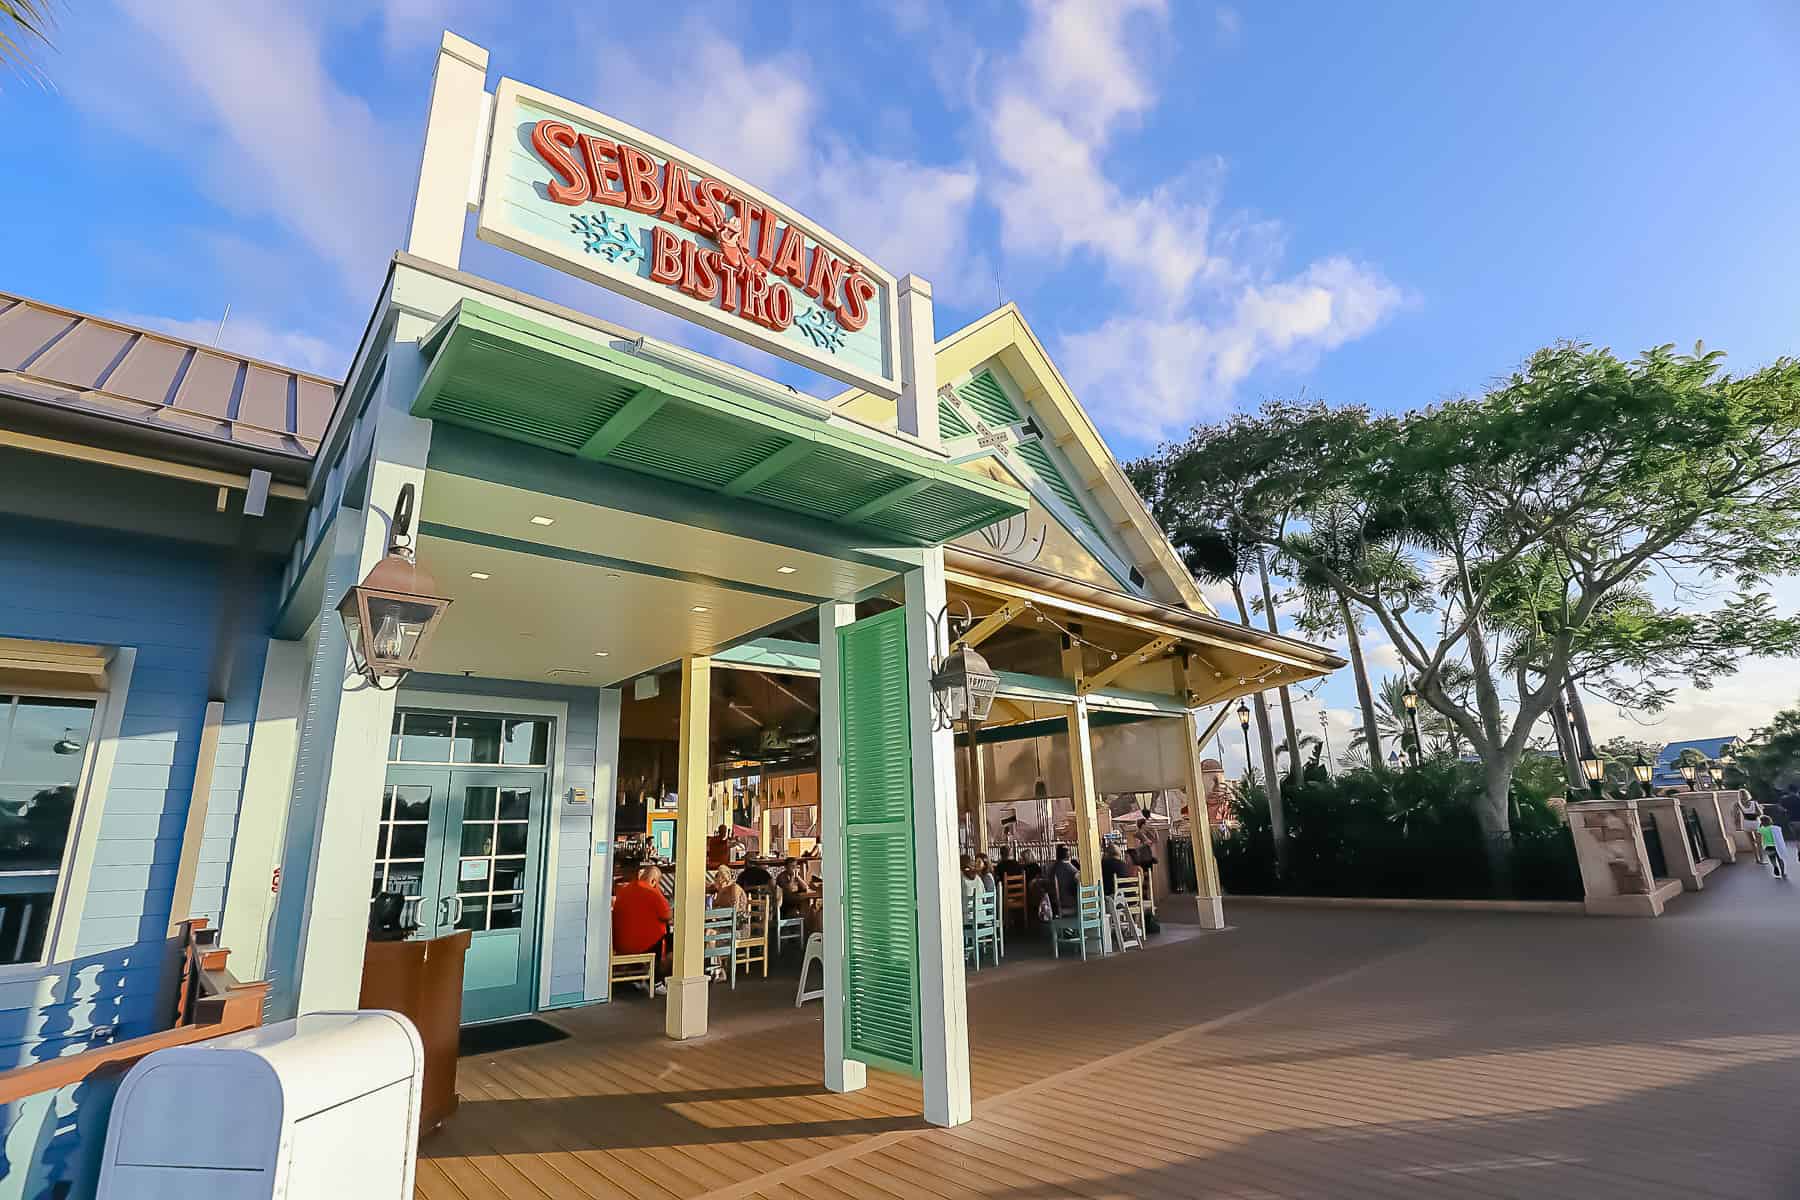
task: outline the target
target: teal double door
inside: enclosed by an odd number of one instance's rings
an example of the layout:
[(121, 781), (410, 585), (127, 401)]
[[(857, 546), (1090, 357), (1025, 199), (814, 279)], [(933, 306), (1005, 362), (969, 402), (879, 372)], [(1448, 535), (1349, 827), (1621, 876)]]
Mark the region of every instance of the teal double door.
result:
[(462, 1020), (466, 1024), (520, 1015), (534, 1009), (547, 785), (546, 771), (390, 764), (384, 789), (372, 891), (404, 895), (419, 937), (434, 937), (468, 929), (472, 940), (465, 963)]

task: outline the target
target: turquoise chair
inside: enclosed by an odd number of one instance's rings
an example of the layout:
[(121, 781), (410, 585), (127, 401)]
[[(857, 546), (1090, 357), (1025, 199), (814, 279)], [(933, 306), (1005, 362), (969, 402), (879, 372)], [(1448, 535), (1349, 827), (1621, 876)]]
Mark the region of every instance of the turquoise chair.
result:
[(1088, 938), (1092, 937), (1099, 953), (1104, 954), (1106, 950), (1103, 909), (1100, 884), (1079, 886), (1076, 912), (1051, 919), (1053, 955), (1060, 959), (1060, 948), (1066, 942), (1078, 943), (1083, 961), (1088, 958)]
[(715, 908), (709, 907), (706, 912), (703, 925), (703, 962), (709, 966), (716, 960), (724, 960), (731, 988), (735, 989), (735, 979), (737, 960), (737, 912), (733, 907)]
[(964, 906), (964, 939), (965, 957), (973, 956), (975, 968), (979, 972), (982, 947), (986, 946), (994, 966), (998, 964), (1000, 951), (999, 912), (998, 897), (995, 892), (981, 888)]

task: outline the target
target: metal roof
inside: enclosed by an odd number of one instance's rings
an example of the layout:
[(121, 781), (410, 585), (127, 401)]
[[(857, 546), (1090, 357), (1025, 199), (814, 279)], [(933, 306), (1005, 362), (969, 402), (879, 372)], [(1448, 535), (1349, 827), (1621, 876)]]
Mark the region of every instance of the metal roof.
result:
[(331, 380), (178, 338), (0, 292), (0, 397), (105, 418), (245, 450), (309, 460), (315, 455), (338, 400), (341, 385)]

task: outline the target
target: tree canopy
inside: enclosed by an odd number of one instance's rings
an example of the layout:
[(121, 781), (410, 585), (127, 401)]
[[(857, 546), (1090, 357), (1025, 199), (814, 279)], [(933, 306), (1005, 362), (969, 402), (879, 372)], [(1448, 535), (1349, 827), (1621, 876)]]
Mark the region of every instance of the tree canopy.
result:
[[(1353, 615), (1367, 612), (1390, 639), (1420, 696), (1482, 757), (1487, 779), (1482, 822), (1492, 835), (1507, 831), (1507, 785), (1535, 727), (1568, 680), (1624, 706), (1655, 711), (1681, 682), (1708, 687), (1745, 653), (1784, 654), (1800, 650), (1800, 621), (1775, 613), (1762, 581), (1800, 568), (1800, 363), (1786, 358), (1744, 376), (1729, 375), (1718, 352), (1656, 347), (1629, 361), (1583, 343), (1561, 343), (1542, 350), (1486, 392), (1401, 415), (1377, 414), (1362, 406), (1278, 400), (1210, 426), (1135, 466), (1132, 473), (1184, 556), (1198, 564), (1257, 545), (1273, 552), (1279, 571), (1302, 586), (1336, 596)], [(1727, 580), (1733, 593), (1711, 608), (1696, 608), (1704, 583)]]

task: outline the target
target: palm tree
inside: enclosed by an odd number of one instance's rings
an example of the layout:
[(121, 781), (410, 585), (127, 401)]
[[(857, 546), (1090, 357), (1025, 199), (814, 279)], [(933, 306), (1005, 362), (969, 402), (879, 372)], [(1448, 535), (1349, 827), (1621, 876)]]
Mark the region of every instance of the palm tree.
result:
[[(1378, 735), (1395, 741), (1404, 748), (1413, 744), (1411, 721), (1403, 699), (1410, 686), (1404, 676), (1384, 676), (1379, 688), (1376, 716)], [(1435, 753), (1460, 754), (1460, 735), (1447, 717), (1422, 703), (1416, 710), (1420, 736), (1426, 744), (1420, 747), (1421, 753)], [(1367, 741), (1362, 730), (1358, 729), (1351, 740), (1352, 749), (1362, 748)], [(1441, 673), (1446, 689), (1454, 692), (1456, 687), (1452, 673), (1447, 669)]]
[(47, 31), (50, 24), (50, 5), (48, 0), (0, 0), (0, 63), (9, 63), (22, 72), (29, 74), (38, 74), (28, 54), (25, 43), (33, 41), (48, 43)]

